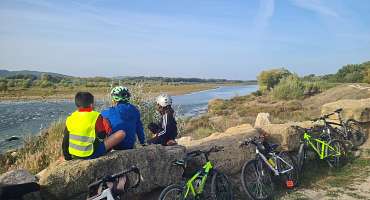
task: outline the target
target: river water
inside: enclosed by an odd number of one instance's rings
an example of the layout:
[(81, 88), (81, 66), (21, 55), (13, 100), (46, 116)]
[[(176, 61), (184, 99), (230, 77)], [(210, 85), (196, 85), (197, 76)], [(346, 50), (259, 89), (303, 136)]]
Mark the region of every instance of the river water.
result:
[[(22, 145), (23, 139), (7, 142), (4, 139), (14, 136), (22, 138), (27, 135), (34, 135), (39, 133), (44, 128), (48, 127), (50, 123), (59, 119), (62, 119), (75, 110), (75, 104), (71, 101), (63, 101), (60, 100), (56, 101), (38, 101), (16, 102), (0, 102), (0, 153), (10, 149), (14, 149)], [(207, 106), (209, 101), (216, 98), (227, 99), (240, 95), (245, 95), (257, 90), (257, 86), (253, 85), (248, 85), (246, 86), (225, 86), (214, 89), (182, 95), (174, 96), (173, 99), (174, 104), (177, 109), (178, 115), (190, 117), (199, 115), (207, 111)]]

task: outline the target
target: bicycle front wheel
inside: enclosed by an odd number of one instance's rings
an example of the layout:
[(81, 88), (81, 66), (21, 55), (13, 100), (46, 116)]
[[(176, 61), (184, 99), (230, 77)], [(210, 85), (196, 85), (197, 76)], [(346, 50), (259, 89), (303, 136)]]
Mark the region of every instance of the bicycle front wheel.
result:
[(327, 152), (327, 156), (326, 160), (330, 166), (331, 167), (339, 168), (340, 167), (344, 165), (347, 159), (347, 152), (346, 147), (343, 141), (337, 140), (333, 140), (328, 143)]
[(223, 173), (214, 170), (212, 178), (211, 187), (212, 200), (232, 200), (233, 198), (233, 194), (231, 184), (227, 176)]
[(247, 195), (253, 199), (259, 200), (268, 199), (272, 197), (274, 193), (274, 185), (272, 181), (271, 174), (270, 172), (263, 161), (259, 160), (252, 160), (248, 162), (245, 163), (242, 169), (241, 178), (241, 180), (243, 188)]
[(161, 193), (158, 200), (185, 200), (184, 195), (184, 187), (180, 186), (182, 185), (173, 184), (166, 187)]

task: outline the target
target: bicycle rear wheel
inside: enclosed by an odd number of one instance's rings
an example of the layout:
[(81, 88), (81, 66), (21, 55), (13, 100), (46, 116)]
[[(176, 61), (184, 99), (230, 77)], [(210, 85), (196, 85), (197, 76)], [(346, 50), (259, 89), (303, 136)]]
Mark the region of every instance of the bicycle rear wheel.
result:
[(353, 146), (353, 147), (357, 147), (361, 145), (365, 142), (367, 138), (365, 132), (361, 126), (360, 123), (354, 120), (351, 119), (346, 122), (346, 126), (348, 131), (348, 138), (351, 142)]
[(241, 178), (241, 180), (243, 188), (247, 195), (253, 199), (259, 200), (268, 199), (273, 196), (274, 192), (274, 185), (272, 181), (271, 174), (269, 170), (266, 166), (264, 162), (259, 159), (257, 160), (252, 160), (248, 162), (245, 163), (242, 169)]
[[(346, 163), (347, 157), (347, 152), (346, 147), (343, 141), (337, 140), (333, 140), (328, 143), (329, 147), (327, 148), (327, 152), (328, 158), (327, 156), (326, 160), (331, 168), (332, 167), (338, 168), (342, 166)], [(333, 148), (330, 148), (331, 147)]]
[[(299, 171), (297, 167), (294, 163), (293, 160), (290, 155), (289, 156), (287, 152), (282, 152), (278, 155), (286, 162), (282, 162), (284, 161), (278, 159), (277, 162), (277, 166), (280, 172), (290, 169), (290, 166), (294, 168), (281, 175), (282, 180), (285, 187), (289, 188), (291, 187), (295, 187), (298, 184), (299, 180)], [(291, 180), (293, 184), (294, 185), (290, 186), (291, 181), (290, 183), (287, 182)]]
[[(185, 200), (183, 192), (185, 188), (180, 185), (176, 184), (172, 184), (172, 185), (167, 186), (161, 193), (158, 200)], [(187, 198), (187, 200), (190, 200), (190, 198)]]
[(228, 178), (224, 173), (214, 170), (213, 173), (211, 185), (211, 188), (212, 200), (232, 200), (233, 198), (233, 194), (231, 184)]

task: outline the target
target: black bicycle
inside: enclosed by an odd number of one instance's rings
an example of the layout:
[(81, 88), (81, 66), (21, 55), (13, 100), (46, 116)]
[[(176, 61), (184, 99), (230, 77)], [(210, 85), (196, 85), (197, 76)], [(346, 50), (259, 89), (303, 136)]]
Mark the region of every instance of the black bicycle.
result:
[(258, 200), (271, 198), (274, 194), (275, 190), (273, 179), (274, 176), (279, 178), (279, 181), (283, 183), (283, 186), (290, 189), (293, 188), (298, 180), (298, 172), (295, 167), (292, 159), (287, 152), (280, 152), (276, 150), (279, 145), (275, 144), (270, 144), (263, 140), (264, 137), (253, 137), (255, 138), (248, 139), (241, 144), (241, 147), (246, 146), (251, 144), (256, 147), (256, 155), (254, 159), (246, 162), (242, 168), (241, 179), (242, 185), (245, 192), (253, 199), (258, 199)]
[[(325, 126), (329, 126), (332, 128), (326, 130), (333, 130), (335, 131), (329, 132), (335, 139), (337, 139), (350, 142), (353, 148), (355, 148), (361, 145), (365, 142), (367, 138), (367, 134), (366, 133), (359, 122), (353, 119), (344, 120), (342, 116), (343, 109), (341, 108), (340, 108), (331, 113), (324, 115), (319, 118), (312, 120), (315, 121), (320, 121), (320, 120), (324, 122)], [(333, 115), (337, 115), (339, 122), (339, 123), (328, 121), (329, 117)]]
[(112, 175), (105, 176), (105, 177), (95, 182), (91, 183), (88, 187), (88, 191), (89, 191), (88, 195), (87, 200), (102, 200), (100, 199), (109, 200), (118, 200), (130, 189), (138, 187), (142, 178), (140, 174), (140, 171), (135, 165), (128, 170)]

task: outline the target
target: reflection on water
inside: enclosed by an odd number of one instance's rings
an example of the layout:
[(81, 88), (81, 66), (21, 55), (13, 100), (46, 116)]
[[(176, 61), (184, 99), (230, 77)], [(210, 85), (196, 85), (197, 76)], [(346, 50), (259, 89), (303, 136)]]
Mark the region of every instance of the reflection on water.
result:
[[(75, 104), (71, 101), (31, 101), (29, 102), (0, 102), (0, 153), (8, 149), (15, 148), (22, 144), (22, 140), (7, 142), (3, 140), (12, 136), (17, 136), (22, 138), (26, 135), (35, 134), (39, 133), (41, 129), (48, 127), (50, 123), (59, 119), (62, 119), (75, 110)], [(174, 103), (180, 116), (195, 116), (201, 113), (206, 112), (208, 101), (215, 98), (228, 99), (238, 95), (243, 95), (248, 94), (257, 90), (257, 86), (229, 86), (225, 87), (221, 87), (216, 89), (203, 91), (174, 97)]]

